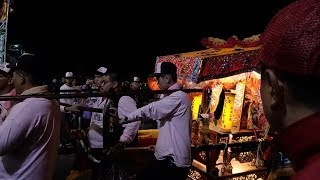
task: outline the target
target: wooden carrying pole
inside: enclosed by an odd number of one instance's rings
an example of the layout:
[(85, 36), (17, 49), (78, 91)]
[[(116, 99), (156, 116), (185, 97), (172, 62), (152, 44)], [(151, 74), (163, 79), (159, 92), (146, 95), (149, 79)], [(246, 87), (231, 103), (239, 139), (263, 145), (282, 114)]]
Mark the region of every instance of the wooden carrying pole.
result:
[[(165, 91), (157, 90), (158, 91), (144, 92), (144, 91), (136, 93), (130, 93), (132, 92), (124, 93), (85, 93), (65, 94), (48, 94), (34, 95), (30, 95), (10, 96), (0, 96), (0, 101), (20, 100), (26, 99), (29, 98), (37, 98), (56, 99), (66, 99), (79, 98), (98, 97), (104, 97), (117, 96), (134, 95), (139, 94), (144, 95), (149, 93), (156, 94), (170, 93), (178, 91), (179, 90), (169, 90)], [(201, 89), (185, 89), (181, 91), (183, 91), (187, 93), (196, 92), (203, 92), (203, 90)]]

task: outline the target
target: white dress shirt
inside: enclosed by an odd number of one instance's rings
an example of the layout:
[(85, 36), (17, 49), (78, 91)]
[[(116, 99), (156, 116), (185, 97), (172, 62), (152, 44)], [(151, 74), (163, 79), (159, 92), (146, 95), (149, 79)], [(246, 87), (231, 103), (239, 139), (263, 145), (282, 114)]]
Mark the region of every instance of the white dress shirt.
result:
[[(191, 125), (192, 121), (191, 112), (191, 103), (189, 98), (187, 94), (181, 91), (177, 91), (165, 96), (162, 100), (157, 101), (138, 109), (127, 116), (129, 122), (130, 121), (142, 118), (149, 118), (155, 120), (161, 120), (158, 138), (155, 150), (155, 156), (159, 161), (169, 156), (174, 159), (174, 164), (179, 167), (189, 167), (191, 164)], [(171, 90), (177, 89), (181, 86), (175, 84), (168, 89)]]

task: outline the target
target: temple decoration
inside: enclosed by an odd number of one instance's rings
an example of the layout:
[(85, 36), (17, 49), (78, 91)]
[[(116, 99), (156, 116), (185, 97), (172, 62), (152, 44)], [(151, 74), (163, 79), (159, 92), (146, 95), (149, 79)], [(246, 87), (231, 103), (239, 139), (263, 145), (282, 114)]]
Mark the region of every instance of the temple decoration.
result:
[[(225, 41), (225, 40), (214, 38), (207, 38), (208, 42), (212, 42), (212, 48), (199, 51), (189, 52), (157, 57), (155, 65), (162, 62), (173, 62), (177, 67), (178, 83), (182, 85), (184, 89), (199, 89), (210, 90), (210, 94), (202, 96), (201, 105), (201, 113), (211, 113), (215, 112), (219, 101), (219, 97), (223, 88), (225, 92), (231, 92), (235, 94), (234, 105), (234, 112), (231, 125), (232, 131), (239, 131), (242, 129), (253, 129), (257, 127), (261, 129), (263, 125), (259, 124), (260, 120), (265, 124), (264, 117), (261, 106), (259, 91), (260, 75), (254, 71), (258, 71), (259, 62), (256, 56), (260, 48), (260, 40), (258, 34), (240, 41), (236, 36), (234, 36)], [(198, 117), (200, 97), (194, 97), (190, 93), (190, 97), (193, 103), (192, 114), (194, 121)], [(158, 85), (155, 78), (149, 78), (148, 81), (149, 88), (153, 90), (158, 90)], [(221, 127), (221, 118), (214, 121), (217, 127)]]
[(218, 105), (220, 95), (222, 91), (223, 85), (221, 84), (217, 84), (217, 85), (212, 87), (211, 97), (210, 97), (211, 99), (209, 103), (209, 111), (210, 113), (214, 113), (214, 112), (216, 109)]
[(255, 47), (260, 45), (261, 44), (260, 39), (260, 34), (256, 35), (249, 37), (242, 40), (239, 40), (237, 36), (233, 36), (225, 40), (217, 38), (209, 37), (203, 38), (201, 41), (202, 45), (207, 48), (221, 49), (226, 48), (235, 48), (233, 47), (242, 48)]
[(177, 67), (177, 73), (187, 81), (192, 82), (197, 82), (198, 76), (202, 65), (202, 61), (200, 57), (198, 57), (194, 56), (194, 57), (182, 54), (180, 55), (161, 56), (157, 57), (157, 63), (165, 62), (168, 61), (174, 63)]
[[(226, 40), (215, 38), (206, 38), (201, 41), (208, 49), (197, 51), (157, 57), (156, 64), (163, 62), (173, 62), (177, 67), (178, 83), (182, 85), (184, 89), (202, 89), (204, 93), (188, 93), (190, 99), (192, 103), (192, 126), (191, 135), (192, 145), (197, 146), (220, 143), (241, 142), (254, 141), (262, 137), (266, 138), (269, 128), (269, 126), (264, 115), (260, 95), (260, 85), (259, 62), (257, 57), (260, 47), (260, 43), (259, 34), (254, 36), (240, 40), (235, 36)], [(190, 170), (189, 176), (197, 179), (201, 179), (209, 174), (215, 177), (222, 175), (234, 175), (240, 173), (236, 177), (257, 179), (266, 177), (264, 173), (253, 173), (253, 170), (259, 170), (260, 166), (257, 166), (258, 153), (255, 151), (242, 152), (237, 148), (225, 148), (222, 157), (219, 150), (202, 151), (194, 154), (193, 167), (197, 167), (197, 171)], [(206, 168), (205, 173), (197, 173), (200, 167)], [(156, 87), (156, 79), (151, 81), (154, 85), (148, 87)], [(244, 172), (253, 174), (243, 174)]]
[(223, 110), (222, 116), (221, 129), (222, 132), (231, 132), (232, 122), (234, 111), (235, 93), (226, 92), (225, 94), (225, 98)]
[(156, 59), (156, 64), (163, 62), (170, 62), (174, 63), (177, 67), (178, 79), (181, 84), (185, 86), (196, 84), (206, 80), (215, 79), (229, 76), (241, 73), (242, 72), (248, 72), (256, 68), (259, 62), (256, 58), (257, 53), (261, 46), (255, 46), (257, 47), (240, 48), (236, 47), (232, 48), (214, 49), (214, 48), (198, 51), (176, 54), (175, 55), (159, 56)]
[(243, 101), (245, 93), (245, 86), (246, 82), (245, 79), (236, 84), (236, 90), (234, 92), (236, 93), (235, 97), (234, 108), (234, 116), (232, 120), (232, 130), (235, 132), (240, 131), (240, 127), (241, 117), (243, 106)]
[(222, 55), (209, 57), (203, 59), (203, 65), (201, 71), (199, 75), (199, 81), (207, 80), (225, 77), (244, 72), (255, 70), (259, 63), (259, 61), (256, 57), (257, 54), (260, 47), (256, 47), (252, 48), (249, 48), (240, 50), (236, 50), (232, 52), (226, 53)]
[(198, 119), (198, 116), (200, 109), (202, 101), (202, 94), (204, 93), (190, 93), (189, 96), (191, 100), (192, 104), (192, 119), (194, 120)]

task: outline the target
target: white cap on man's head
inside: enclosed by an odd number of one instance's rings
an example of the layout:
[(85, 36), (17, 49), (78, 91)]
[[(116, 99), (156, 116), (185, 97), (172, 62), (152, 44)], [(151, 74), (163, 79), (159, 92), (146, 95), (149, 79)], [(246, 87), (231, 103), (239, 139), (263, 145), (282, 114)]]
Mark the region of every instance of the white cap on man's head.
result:
[(133, 78), (133, 82), (140, 82), (140, 78), (136, 76), (134, 77)]
[(11, 69), (9, 66), (9, 63), (1, 63), (0, 66), (0, 70), (6, 73), (9, 73)]
[(107, 72), (107, 68), (105, 67), (101, 67), (97, 69), (97, 72), (102, 73), (100, 74), (105, 74)]
[(66, 72), (65, 77), (66, 78), (73, 78), (74, 77), (73, 72)]

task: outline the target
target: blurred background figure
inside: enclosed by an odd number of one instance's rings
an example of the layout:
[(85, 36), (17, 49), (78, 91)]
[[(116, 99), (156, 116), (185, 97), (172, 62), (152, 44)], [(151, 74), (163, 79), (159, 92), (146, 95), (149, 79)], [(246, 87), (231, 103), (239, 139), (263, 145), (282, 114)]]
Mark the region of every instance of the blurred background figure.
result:
[(99, 92), (99, 90), (101, 86), (102, 76), (106, 74), (107, 72), (107, 68), (105, 67), (101, 67), (99, 68), (98, 68), (95, 74), (93, 89), (97, 89)]
[(85, 80), (85, 85), (84, 83), (81, 87), (81, 90), (86, 92), (92, 90), (92, 87), (94, 83), (94, 79), (91, 77), (86, 77)]
[(132, 78), (132, 80), (130, 84), (130, 89), (133, 91), (137, 91), (141, 89), (141, 82), (139, 77), (135, 76)]

